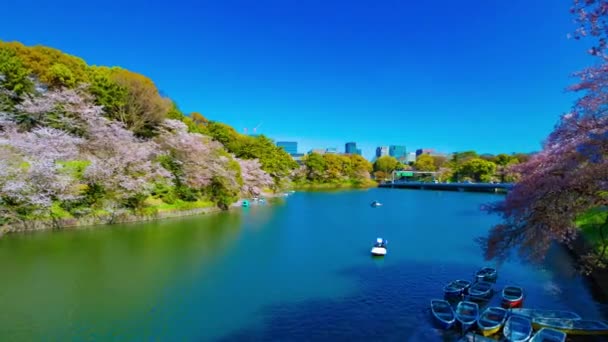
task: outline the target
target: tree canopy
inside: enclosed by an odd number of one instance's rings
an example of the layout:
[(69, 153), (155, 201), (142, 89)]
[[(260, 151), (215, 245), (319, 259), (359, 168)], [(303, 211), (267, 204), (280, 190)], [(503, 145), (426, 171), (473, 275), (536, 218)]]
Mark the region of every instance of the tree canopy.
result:
[[(589, 52), (598, 58), (601, 63), (577, 73), (581, 81), (569, 89), (583, 94), (575, 103), (571, 111), (561, 117), (556, 127), (543, 144), (543, 150), (527, 160), (518, 159), (524, 163), (512, 167), (521, 175), (519, 181), (503, 202), (489, 205), (487, 211), (502, 214), (504, 222), (494, 227), (487, 238), (481, 239), (487, 258), (506, 258), (513, 247), (518, 247), (520, 255), (535, 260), (542, 260), (552, 241), (567, 243), (573, 240), (581, 232), (580, 225), (584, 221), (584, 232), (593, 238), (594, 249), (580, 259), (583, 270), (588, 271), (598, 267), (605, 267), (607, 263), (608, 235), (608, 217), (605, 213), (608, 207), (608, 117), (606, 109), (608, 102), (608, 59), (606, 53), (608, 33), (606, 24), (608, 1), (583, 1), (575, 0), (572, 10), (579, 26), (574, 35), (577, 39), (587, 36), (596, 39), (595, 45)], [(599, 219), (595, 220), (588, 219), (589, 215)]]

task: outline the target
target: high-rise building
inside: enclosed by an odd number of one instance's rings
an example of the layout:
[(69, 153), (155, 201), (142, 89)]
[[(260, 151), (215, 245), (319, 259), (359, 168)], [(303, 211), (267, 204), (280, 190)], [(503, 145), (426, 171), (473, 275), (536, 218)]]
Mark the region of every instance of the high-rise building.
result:
[(389, 155), (393, 157), (402, 162), (406, 162), (407, 156), (406, 146), (398, 145), (392, 145), (390, 146), (389, 147)]
[(388, 156), (388, 146), (381, 146), (376, 148), (376, 157), (378, 158), (384, 156)]
[(333, 147), (329, 147), (331, 148), (326, 148), (325, 153), (328, 154), (338, 154), (337, 148)]
[(416, 152), (410, 152), (407, 154), (407, 158), (406, 162), (408, 163), (412, 163), (416, 162), (416, 156), (417, 158)]
[(361, 156), (362, 154), (362, 150), (359, 148), (356, 149), (356, 154)]
[(356, 142), (347, 142), (345, 145), (345, 153), (348, 154), (357, 154), (357, 149)]
[(317, 154), (321, 154), (321, 155), (325, 154), (326, 150), (324, 149), (311, 149), (309, 152), (309, 154), (313, 153)]
[(297, 151), (298, 142), (282, 141), (278, 141), (280, 142), (276, 142), (276, 146), (281, 147), (289, 154), (291, 155), (299, 153)]
[(427, 154), (431, 155), (435, 152), (434, 151), (433, 149), (417, 149), (416, 152), (416, 156), (419, 156), (423, 154)]

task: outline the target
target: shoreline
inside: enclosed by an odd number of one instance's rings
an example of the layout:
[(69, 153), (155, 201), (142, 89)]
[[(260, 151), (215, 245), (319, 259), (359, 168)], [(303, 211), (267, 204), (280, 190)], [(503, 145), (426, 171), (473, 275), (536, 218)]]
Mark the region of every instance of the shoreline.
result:
[[(588, 282), (593, 293), (598, 296), (600, 301), (608, 303), (608, 268), (603, 269), (595, 269), (589, 274), (583, 274), (584, 279)], [(576, 260), (580, 259), (592, 249), (591, 245), (581, 233), (579, 233), (576, 238), (572, 241), (570, 245), (563, 244), (571, 256)]]
[[(158, 212), (148, 215), (129, 212), (118, 213), (114, 215), (92, 216), (77, 218), (73, 218), (55, 219), (51, 218), (40, 220), (25, 221), (11, 225), (0, 226), (0, 238), (8, 234), (14, 234), (43, 231), (76, 229), (99, 226), (109, 226), (117, 224), (123, 224), (156, 221), (175, 218), (200, 215), (208, 215), (236, 209), (242, 207), (243, 200), (250, 200), (247, 198), (242, 198), (231, 204), (228, 210), (223, 210), (216, 206), (182, 210), (177, 210)], [(279, 198), (284, 196), (282, 191), (279, 193), (264, 193), (259, 196), (269, 198)]]

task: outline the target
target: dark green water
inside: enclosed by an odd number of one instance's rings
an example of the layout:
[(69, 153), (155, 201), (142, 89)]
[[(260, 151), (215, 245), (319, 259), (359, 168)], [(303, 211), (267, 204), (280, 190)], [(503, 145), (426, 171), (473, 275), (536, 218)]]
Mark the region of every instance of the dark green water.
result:
[[(476, 269), (484, 264), (474, 238), (484, 234), (497, 218), (478, 212), (479, 205), (501, 198), (495, 195), (408, 190), (375, 189), (366, 191), (298, 193), (271, 206), (255, 206), (221, 214), (147, 223), (80, 230), (7, 236), (0, 240), (0, 341), (56, 340), (180, 340), (195, 341), (218, 340), (365, 340), (451, 341), (455, 336), (432, 327), (428, 306), (430, 298), (441, 298), (443, 284), (455, 278), (470, 278)], [(499, 266), (498, 289), (506, 283), (523, 285), (527, 294), (525, 306), (573, 310), (589, 319), (603, 319), (604, 306), (594, 299), (584, 280), (572, 271), (569, 256), (556, 249), (546, 266), (537, 268), (514, 261)], [(369, 257), (370, 246), (378, 235), (389, 239), (389, 253), (383, 260)], [(376, 199), (385, 204), (382, 208), (371, 208), (368, 203)]]

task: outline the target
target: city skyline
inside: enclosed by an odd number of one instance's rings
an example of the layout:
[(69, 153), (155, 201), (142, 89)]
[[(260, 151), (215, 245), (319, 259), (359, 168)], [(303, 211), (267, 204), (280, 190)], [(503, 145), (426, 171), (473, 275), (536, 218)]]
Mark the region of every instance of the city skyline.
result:
[[(443, 2), (439, 4), (389, 2), (375, 5), (342, 1), (299, 4), (269, 0), (265, 5), (210, 3), (201, 12), (191, 3), (178, 0), (174, 5), (161, 8), (126, 2), (108, 1), (101, 12), (94, 4), (81, 3), (77, 6), (31, 6), (26, 2), (10, 1), (3, 6), (6, 13), (29, 13), (32, 25), (22, 25), (20, 16), (8, 16), (0, 22), (0, 39), (32, 45), (42, 44), (79, 56), (92, 65), (114, 65), (139, 72), (152, 79), (161, 91), (175, 100), (184, 113), (199, 112), (209, 119), (229, 124), (239, 131), (264, 123), (256, 132), (284, 141), (298, 141), (303, 151), (319, 146), (342, 146), (344, 141), (336, 138), (336, 131), (356, 141), (364, 156), (371, 157), (378, 145), (431, 146), (440, 151), (473, 150), (490, 153), (532, 152), (540, 149), (542, 141), (553, 128), (560, 115), (570, 110), (576, 95), (563, 90), (577, 81), (570, 74), (593, 63), (582, 43), (565, 38), (575, 29), (569, 11), (569, 3), (541, 0), (532, 7), (528, 1), (469, 3)], [(325, 20), (310, 26), (320, 13), (340, 13), (340, 20)], [(110, 15), (113, 25), (90, 25), (105, 20)], [(475, 20), (461, 20), (469, 13), (476, 13)], [(151, 26), (147, 22), (161, 22), (165, 25)], [(167, 48), (166, 41), (179, 48)], [(544, 25), (535, 25), (542, 16)], [(129, 13), (138, 12), (137, 19)]]

